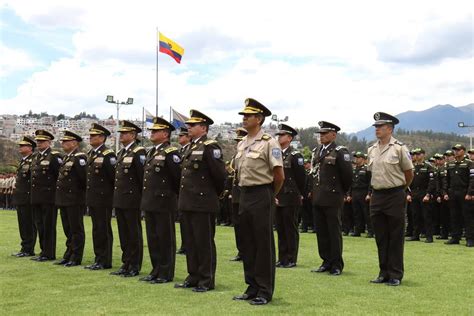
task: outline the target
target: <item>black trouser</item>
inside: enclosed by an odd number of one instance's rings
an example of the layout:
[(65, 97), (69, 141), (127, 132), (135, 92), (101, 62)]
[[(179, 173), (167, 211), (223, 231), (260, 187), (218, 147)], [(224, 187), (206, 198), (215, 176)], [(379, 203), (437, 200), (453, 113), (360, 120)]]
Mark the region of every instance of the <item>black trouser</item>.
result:
[(474, 201), (466, 201), (465, 198), (466, 193), (460, 189), (455, 191), (449, 191), (449, 201), (451, 221), (451, 229), (452, 238), (456, 240), (460, 240), (462, 235), (463, 220), (464, 220), (465, 234), (467, 240), (474, 240)]
[(278, 238), (278, 260), (282, 265), (286, 265), (290, 263), (297, 263), (298, 247), (299, 243), (298, 220), (298, 206), (284, 206), (282, 207), (278, 206), (275, 213)]
[(380, 275), (378, 276), (389, 279), (402, 279), (404, 272), (404, 262), (403, 258), (404, 248), (405, 216), (406, 194), (402, 187), (379, 191), (374, 190), (371, 197), (370, 206), (370, 211), (378, 252)]
[(20, 252), (32, 254), (34, 253), (34, 251), (36, 240), (37, 231), (34, 222), (34, 218), (32, 210), (31, 205), (27, 204), (28, 205), (17, 205), (17, 215), (19, 231), (21, 239), (21, 248)]
[(179, 249), (183, 251), (185, 251), (185, 238), (183, 224), (183, 219), (182, 212), (178, 211), (177, 214), (179, 215), (177, 215), (180, 227), (181, 245)]
[(263, 297), (269, 301), (272, 299), (275, 285), (275, 247), (273, 231), (273, 224), (274, 202), (273, 191), (271, 185), (260, 185), (262, 186), (242, 187), (241, 189), (239, 213), (242, 237), (243, 262), (245, 282), (248, 286), (245, 293), (252, 297), (253, 296)]
[(352, 206), (354, 215), (355, 225), (355, 233), (357, 234), (364, 233), (366, 226), (368, 234), (373, 234), (373, 230), (370, 218), (369, 209), (368, 204), (366, 200), (367, 192), (366, 190), (352, 190)]
[(344, 267), (344, 262), (342, 257), (343, 243), (341, 233), (341, 209), (343, 206), (343, 202), (341, 201), (340, 205), (323, 206), (317, 205), (313, 205), (314, 215), (316, 219), (317, 226), (316, 227), (317, 240), (319, 256), (323, 261), (322, 266), (332, 269), (339, 269), (342, 271)]
[(84, 206), (74, 205), (76, 206), (60, 206), (60, 212), (63, 229), (64, 233), (66, 237), (66, 250), (63, 256), (63, 259), (80, 264), (81, 264), (83, 256), (85, 241), (85, 234), (84, 229), (83, 218), (85, 210)]
[(210, 289), (214, 289), (215, 285), (215, 274), (217, 261), (216, 258), (216, 248), (214, 239), (215, 233), (215, 213), (186, 211), (182, 211), (183, 225), (185, 236), (186, 258), (188, 275), (185, 281), (192, 286), (204, 287)]
[(49, 204), (37, 204), (32, 206), (32, 208), (35, 221), (35, 225), (38, 232), (39, 241), (41, 250), (40, 256), (46, 257), (49, 259), (56, 259), (56, 234), (57, 214), (57, 210), (56, 206)]
[[(345, 201), (342, 207), (342, 228), (343, 232), (347, 234), (348, 233), (352, 231), (354, 231), (354, 218), (353, 209), (351, 203), (347, 203)], [(341, 217), (341, 211), (340, 213), (339, 217), (340, 215)]]
[(147, 238), (149, 253), (152, 265), (152, 270), (149, 274), (156, 277), (170, 281), (174, 279), (176, 250), (176, 242), (175, 225), (174, 221), (175, 217), (174, 212), (145, 212), (145, 218)]
[(424, 232), (427, 238), (433, 238), (433, 214), (431, 208), (431, 204), (428, 202), (423, 202), (424, 192), (417, 194), (416, 193), (412, 195), (412, 199), (411, 206), (412, 204), (413, 226), (413, 237), (417, 238)]
[(301, 209), (302, 213), (302, 225), (301, 225), (303, 230), (307, 230), (310, 229), (314, 231), (314, 225), (312, 208), (311, 199), (306, 198), (303, 200), (303, 204)]
[(238, 251), (238, 256), (242, 257), (242, 241), (240, 225), (239, 207), (239, 203), (232, 203), (232, 222), (233, 224), (235, 237), (236, 247)]
[(112, 266), (113, 237), (113, 233), (111, 224), (112, 212), (112, 208), (108, 207), (94, 207), (90, 206), (89, 209), (92, 221), (92, 229), (93, 243), (95, 258), (95, 263), (101, 264), (107, 267)]
[(440, 204), (436, 202), (440, 210), (440, 223), (441, 227), (440, 232), (441, 237), (446, 238), (448, 238), (450, 231), (450, 215), (449, 202), (443, 199)]
[(406, 203), (406, 236), (413, 236), (414, 225), (413, 224), (413, 220), (412, 203)]
[(122, 251), (122, 268), (128, 270), (133, 270), (140, 271), (141, 269), (143, 257), (143, 242), (141, 218), (141, 212), (137, 209), (127, 209), (115, 208), (116, 215), (119, 234), (120, 243)]

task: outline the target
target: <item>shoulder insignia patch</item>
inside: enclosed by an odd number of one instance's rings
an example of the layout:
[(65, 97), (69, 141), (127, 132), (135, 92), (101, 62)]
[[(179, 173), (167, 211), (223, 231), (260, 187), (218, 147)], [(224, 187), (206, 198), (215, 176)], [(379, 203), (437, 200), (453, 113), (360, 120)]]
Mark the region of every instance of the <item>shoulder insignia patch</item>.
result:
[(142, 150), (145, 150), (145, 148), (141, 146), (138, 146), (134, 148), (133, 151), (135, 153), (136, 153)]
[(210, 140), (206, 140), (204, 143), (205, 145), (209, 145), (212, 144), (217, 143), (217, 141), (213, 139), (208, 139)]
[(262, 137), (262, 139), (267, 141), (271, 139), (271, 136), (267, 134), (263, 134)]
[(109, 149), (107, 149), (101, 153), (105, 156), (109, 154), (113, 153), (113, 150)]
[(173, 152), (173, 151), (177, 151), (179, 149), (176, 147), (171, 146), (169, 147), (166, 149), (165, 148), (165, 153), (168, 153), (166, 154)]

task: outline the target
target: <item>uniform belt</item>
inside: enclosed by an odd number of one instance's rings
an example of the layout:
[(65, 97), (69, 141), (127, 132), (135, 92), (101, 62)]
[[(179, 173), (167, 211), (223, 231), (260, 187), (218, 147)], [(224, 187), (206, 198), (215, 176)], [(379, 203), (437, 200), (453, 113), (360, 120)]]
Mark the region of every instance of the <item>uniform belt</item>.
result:
[(379, 193), (384, 194), (392, 193), (404, 190), (405, 187), (403, 186), (400, 186), (391, 188), (383, 189), (373, 189), (374, 194), (375, 193)]
[(273, 185), (270, 183), (268, 184), (259, 185), (251, 186), (242, 186), (240, 187), (242, 192), (250, 192), (259, 190), (265, 188), (271, 187)]

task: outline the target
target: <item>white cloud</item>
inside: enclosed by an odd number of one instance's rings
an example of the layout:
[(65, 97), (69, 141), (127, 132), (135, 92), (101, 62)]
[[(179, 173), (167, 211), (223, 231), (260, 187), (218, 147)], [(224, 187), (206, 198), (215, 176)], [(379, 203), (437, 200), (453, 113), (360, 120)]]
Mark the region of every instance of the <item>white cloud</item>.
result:
[[(463, 105), (473, 102), (473, 57), (452, 54), (426, 65), (386, 63), (379, 58), (381, 42), (389, 50), (393, 38), (407, 40), (426, 34), (426, 30), (439, 30), (453, 25), (453, 21), (473, 18), (468, 1), (455, 5), (432, 1), (385, 3), (377, 1), (342, 2), (282, 1), (240, 1), (236, 3), (208, 1), (157, 4), (147, 1), (121, 2), (106, 2), (74, 1), (66, 7), (59, 1), (27, 5), (22, 0), (8, 3), (24, 20), (40, 27), (71, 27), (76, 29), (73, 40), (75, 50), (72, 57), (56, 61), (46, 70), (36, 73), (20, 88), (17, 96), (9, 100), (0, 100), (2, 107), (20, 113), (30, 110), (72, 114), (85, 110), (103, 117), (115, 114), (114, 106), (104, 103), (105, 95), (112, 94), (120, 99), (134, 97), (136, 105), (122, 108), (122, 117), (141, 118), (141, 105), (154, 113), (155, 91), (156, 25), (167, 36), (178, 41), (185, 49), (182, 65), (178, 65), (167, 56), (160, 54), (160, 114), (167, 115), (169, 105), (185, 113), (191, 108), (199, 108), (219, 122), (241, 120), (237, 113), (247, 96), (260, 100), (280, 116), (288, 115), (293, 126), (310, 126), (322, 119), (336, 122), (346, 131), (355, 131), (370, 125), (373, 112), (381, 110), (392, 113), (424, 109), (440, 103)], [(70, 19), (53, 19), (59, 14), (72, 17), (75, 11), (78, 16)]]
[(0, 42), (0, 78), (3, 78), (13, 73), (30, 69), (34, 67), (38, 66), (39, 63), (32, 58), (28, 53), (22, 50), (18, 49), (10, 48), (6, 46)]

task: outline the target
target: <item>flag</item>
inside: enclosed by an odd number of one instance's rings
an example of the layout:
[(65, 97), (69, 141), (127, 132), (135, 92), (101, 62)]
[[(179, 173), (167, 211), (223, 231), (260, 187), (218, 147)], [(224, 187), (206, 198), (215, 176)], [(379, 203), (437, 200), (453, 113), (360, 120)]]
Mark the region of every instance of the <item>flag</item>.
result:
[(184, 53), (184, 49), (178, 44), (170, 39), (159, 33), (159, 52), (161, 52), (167, 54), (173, 58), (179, 64)]
[(147, 110), (145, 108), (145, 122), (148, 123), (153, 123), (153, 119), (154, 115)]
[(172, 125), (176, 128), (185, 127), (185, 121), (189, 120), (187, 119), (189, 118), (180, 113), (172, 109)]

